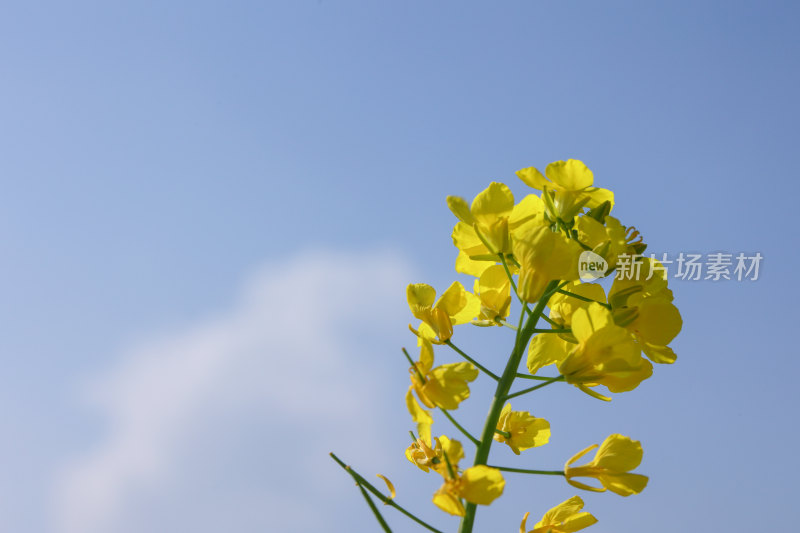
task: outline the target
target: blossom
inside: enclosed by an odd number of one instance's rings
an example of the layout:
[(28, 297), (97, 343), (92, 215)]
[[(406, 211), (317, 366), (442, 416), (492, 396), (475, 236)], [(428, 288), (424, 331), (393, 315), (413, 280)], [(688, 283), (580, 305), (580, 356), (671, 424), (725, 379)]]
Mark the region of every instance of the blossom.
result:
[(627, 227), (621, 224), (618, 219), (611, 216), (604, 216), (602, 221), (590, 216), (582, 216), (576, 220), (575, 225), (578, 240), (604, 258), (608, 263), (609, 269), (617, 266), (620, 256), (628, 255), (632, 256), (642, 254), (647, 246), (643, 243), (642, 237), (635, 227)]
[(638, 386), (640, 382), (652, 375), (652, 364), (640, 356), (640, 348), (627, 330), (614, 324), (611, 312), (599, 303), (591, 303), (587, 308), (575, 310), (572, 323), (572, 332), (579, 344), (557, 365), (559, 370), (567, 382), (575, 385), (585, 392), (601, 399), (609, 399), (587, 389), (598, 384), (604, 385), (612, 392), (622, 392), (632, 390)]
[(480, 301), (480, 316), (472, 323), (481, 326), (499, 325), (496, 320), (504, 319), (508, 316), (511, 302), (510, 281), (502, 265), (492, 265), (481, 273), (480, 278), (475, 281), (474, 290)]
[[(588, 512), (580, 512), (584, 505), (583, 500), (578, 496), (574, 496), (546, 512), (542, 518), (529, 533), (570, 533), (575, 532), (590, 526), (597, 522), (596, 518)], [(526, 512), (520, 526), (520, 533), (526, 533), (526, 523), (529, 513)]]
[[(568, 483), (578, 488), (596, 492), (602, 492), (609, 490), (622, 496), (627, 496), (640, 493), (647, 485), (648, 477), (644, 475), (629, 473), (641, 463), (643, 452), (640, 442), (619, 434), (612, 434), (600, 445), (593, 460), (585, 465), (576, 467), (572, 466), (576, 461), (599, 446), (596, 444), (592, 445), (573, 456), (565, 465), (565, 476)], [(574, 480), (575, 477), (594, 477), (601, 483), (602, 488), (589, 486)]]
[(511, 239), (514, 232), (518, 227), (533, 221), (543, 222), (544, 207), (540, 198), (534, 195), (528, 195), (515, 206), (513, 194), (505, 184), (493, 182), (485, 190), (478, 194), (470, 206), (463, 198), (455, 196), (447, 196), (448, 207), (459, 220), (454, 227), (452, 234), (453, 243), (460, 250), (456, 262), (456, 271), (477, 277), (497, 259), (497, 254), (511, 253)]
[(668, 345), (682, 329), (682, 319), (679, 311), (672, 302), (674, 296), (667, 286), (666, 272), (660, 262), (653, 258), (641, 258), (641, 267), (632, 279), (615, 279), (609, 294), (609, 302), (612, 306), (615, 322), (630, 331), (647, 357), (655, 363), (673, 363), (676, 359), (676, 355)]
[(505, 482), (499, 470), (484, 465), (472, 466), (461, 473), (453, 469), (444, 473), (445, 481), (438, 491), (434, 494), (433, 503), (447, 513), (458, 516), (462, 516), (466, 513), (461, 499), (468, 502), (483, 505), (489, 505), (497, 498), (502, 495), (505, 486)]
[(420, 353), (420, 359), (409, 369), (410, 373), (411, 384), (406, 395), (406, 403), (413, 420), (417, 423), (417, 428), (420, 435), (430, 442), (430, 427), (433, 421), (429, 411), (420, 406), (412, 393), (416, 391), (416, 396), (423, 405), (429, 408), (439, 407), (445, 409), (457, 409), (460, 402), (468, 398), (470, 393), (468, 383), (476, 379), (479, 373), (473, 365), (467, 362), (452, 363), (433, 367), (434, 361), (434, 353), (432, 344), (423, 338)]
[[(563, 293), (557, 292), (551, 296), (547, 303), (550, 310), (549, 316), (551, 320), (557, 323), (561, 328), (567, 328), (571, 326), (573, 313), (578, 309), (587, 308), (591, 302), (588, 302)], [(606, 303), (606, 294), (604, 288), (600, 285), (596, 283), (590, 283), (572, 282), (561, 288), (566, 292), (571, 293), (597, 302)]]
[(519, 170), (516, 174), (524, 183), (537, 190), (554, 192), (554, 205), (557, 217), (565, 221), (572, 219), (583, 206), (593, 208), (607, 201), (613, 208), (614, 196), (611, 191), (593, 186), (593, 173), (584, 163), (578, 160), (570, 159), (566, 161), (557, 161), (550, 164), (546, 167), (544, 176), (536, 167), (530, 167)]
[(443, 474), (447, 467), (444, 458), (445, 452), (452, 467), (457, 468), (458, 463), (464, 456), (463, 449), (459, 441), (450, 439), (443, 435), (434, 440), (432, 448), (423, 438), (419, 438), (410, 445), (405, 452), (406, 458), (422, 470), (428, 473), (431, 469)]
[(572, 316), (572, 333), (578, 344), (573, 344), (551, 333), (540, 334), (530, 343), (527, 364), (529, 370), (533, 375), (543, 366), (555, 363), (567, 382), (576, 386), (591, 396), (605, 400), (610, 400), (589, 388), (599, 385), (604, 385), (612, 392), (622, 392), (634, 389), (645, 379), (652, 375), (652, 364), (640, 356), (640, 349), (634, 338), (626, 329), (615, 324), (611, 312), (599, 303), (590, 303), (587, 307), (575, 310)]
[(506, 403), (501, 412), (496, 429), (511, 435), (507, 437), (503, 434), (495, 433), (494, 440), (507, 444), (516, 455), (525, 450), (546, 444), (550, 437), (550, 425), (547, 420), (535, 417), (526, 411), (511, 411), (511, 403)]
[(535, 302), (541, 297), (547, 284), (554, 280), (577, 280), (579, 276), (578, 269), (578, 261), (582, 248), (574, 241), (569, 239), (545, 226), (530, 225), (523, 228), (514, 240), (514, 256), (520, 264), (518, 288), (520, 298), (527, 302)]
[(435, 302), (436, 292), (429, 284), (411, 284), (407, 286), (407, 300), (412, 314), (423, 322), (438, 339), (430, 338), (428, 340), (439, 342), (446, 342), (452, 337), (454, 325), (467, 323), (477, 316), (480, 310), (480, 300), (472, 294), (465, 290), (461, 282), (454, 282)]

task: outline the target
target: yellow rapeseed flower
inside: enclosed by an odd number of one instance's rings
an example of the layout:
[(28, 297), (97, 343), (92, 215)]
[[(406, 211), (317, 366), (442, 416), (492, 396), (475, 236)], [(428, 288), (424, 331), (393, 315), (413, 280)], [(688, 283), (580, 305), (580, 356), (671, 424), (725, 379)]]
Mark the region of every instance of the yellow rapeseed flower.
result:
[[(622, 496), (627, 496), (640, 493), (647, 485), (648, 477), (644, 475), (629, 473), (641, 463), (643, 452), (640, 442), (619, 434), (612, 434), (601, 444), (593, 460), (585, 465), (576, 467), (572, 466), (576, 461), (599, 446), (595, 443), (573, 456), (565, 465), (565, 477), (570, 485), (586, 490), (597, 492), (611, 491)], [(574, 477), (594, 477), (601, 483), (603, 487), (594, 487), (575, 481)]]
[(576, 309), (572, 315), (572, 332), (577, 344), (571, 343), (552, 333), (543, 333), (534, 338), (529, 346), (527, 366), (530, 373), (534, 374), (542, 367), (555, 363), (566, 380), (591, 396), (605, 400), (610, 399), (589, 388), (602, 384), (612, 392), (623, 392), (635, 389), (640, 382), (652, 375), (652, 364), (640, 355), (640, 348), (633, 336), (624, 328), (614, 324), (611, 312), (599, 303), (589, 303), (587, 307)]
[(503, 493), (505, 482), (499, 470), (484, 465), (472, 466), (461, 473), (454, 470), (453, 472), (445, 471), (445, 481), (439, 490), (434, 494), (433, 503), (447, 513), (458, 516), (464, 516), (465, 510), (462, 499), (468, 502), (483, 505), (489, 505)]
[(424, 471), (428, 473), (431, 469), (445, 476), (447, 466), (444, 457), (445, 452), (453, 468), (457, 468), (458, 463), (464, 456), (463, 449), (459, 441), (450, 439), (443, 435), (434, 440), (433, 449), (424, 439), (419, 438), (407, 448), (405, 454), (408, 460)]
[(511, 435), (507, 437), (497, 433), (493, 434), (496, 441), (507, 444), (516, 455), (525, 450), (546, 444), (550, 437), (550, 425), (547, 420), (535, 417), (526, 411), (511, 411), (511, 404), (507, 403), (502, 410), (496, 428)]
[(502, 265), (492, 265), (485, 270), (475, 282), (474, 287), (475, 294), (480, 300), (480, 316), (472, 323), (481, 326), (499, 325), (497, 319), (504, 319), (508, 316), (511, 302), (511, 286), (507, 275)]
[(579, 211), (584, 206), (591, 208), (596, 207), (607, 200), (613, 208), (614, 196), (611, 191), (593, 186), (593, 173), (584, 163), (578, 160), (570, 159), (566, 161), (557, 161), (550, 164), (546, 167), (544, 176), (538, 169), (531, 167), (517, 171), (517, 176), (529, 186), (537, 190), (554, 192), (554, 202), (558, 217), (565, 221), (572, 219)]
[(467, 362), (452, 363), (433, 367), (434, 359), (433, 345), (428, 341), (423, 339), (420, 351), (420, 359), (409, 369), (411, 384), (406, 395), (406, 403), (413, 420), (417, 423), (418, 433), (430, 443), (430, 427), (433, 421), (430, 413), (420, 406), (411, 391), (415, 392), (421, 403), (428, 408), (457, 409), (460, 402), (468, 398), (470, 393), (468, 383), (476, 379), (479, 373), (473, 365)]
[(575, 280), (579, 279), (578, 261), (582, 248), (574, 241), (568, 239), (560, 233), (553, 232), (548, 226), (526, 225), (517, 235), (513, 244), (514, 255), (520, 266), (518, 277), (518, 289), (520, 298), (527, 302), (535, 302), (541, 297), (547, 284), (554, 280)]
[[(407, 288), (407, 300), (412, 313), (415, 317), (421, 320), (437, 338), (428, 338), (433, 342), (445, 342), (452, 337), (454, 325), (468, 323), (480, 313), (480, 301), (477, 297), (465, 290), (461, 283), (456, 281), (436, 300), (436, 291), (428, 284), (410, 284)], [(411, 329), (419, 335), (425, 336), (423, 331)]]
[[(528, 533), (572, 533), (593, 525), (597, 520), (594, 516), (587, 512), (580, 512), (584, 505), (583, 501), (579, 496), (574, 496), (546, 512), (542, 519), (535, 525), (533, 530), (527, 532)], [(526, 525), (527, 519), (530, 514), (526, 512), (520, 526), (520, 533), (526, 533)]]
[(648, 360), (641, 358), (639, 346), (627, 330), (614, 324), (611, 312), (599, 303), (591, 303), (587, 308), (576, 310), (573, 315), (572, 324), (572, 332), (578, 343), (557, 365), (559, 370), (568, 383), (573, 384), (590, 395), (606, 400), (607, 398), (588, 389), (599, 384), (605, 385), (611, 392), (622, 392), (632, 390), (652, 374), (652, 366)]
[(513, 194), (505, 184), (493, 182), (483, 191), (477, 195), (470, 206), (463, 198), (455, 196), (447, 196), (448, 207), (459, 220), (452, 232), (453, 243), (460, 250), (456, 262), (456, 271), (462, 273), (479, 277), (483, 271), (495, 262), (497, 253), (511, 253), (511, 238), (515, 230), (522, 225), (537, 221), (543, 223), (544, 208), (541, 199), (531, 194), (515, 205)]

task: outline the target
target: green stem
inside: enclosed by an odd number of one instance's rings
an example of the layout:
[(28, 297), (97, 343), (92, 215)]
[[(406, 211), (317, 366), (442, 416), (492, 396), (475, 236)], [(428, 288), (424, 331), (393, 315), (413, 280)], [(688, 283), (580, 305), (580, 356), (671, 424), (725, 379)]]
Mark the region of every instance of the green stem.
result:
[(555, 292), (557, 292), (582, 301), (592, 303), (598, 303), (608, 309), (611, 309), (611, 305), (588, 298), (581, 295), (560, 289)]
[(505, 396), (505, 400), (509, 400), (513, 398), (536, 390), (544, 387), (553, 383), (565, 380), (564, 376), (558, 376), (553, 378), (538, 385), (525, 389), (516, 392)]
[(559, 324), (548, 317), (548, 316), (544, 314), (540, 317), (543, 319), (547, 322), (552, 326), (559, 328), (561, 327), (561, 324)]
[(402, 351), (405, 356), (413, 369), (415, 370), (420, 380), (423, 385), (426, 383), (426, 379), (417, 366), (417, 365), (412, 359), (405, 348), (402, 348)]
[(490, 465), (491, 467), (502, 471), (509, 472), (530, 474), (549, 475), (557, 475), (564, 476), (565, 472), (562, 470), (541, 470), (525, 469), (506, 467)]
[[(550, 295), (558, 286), (558, 281), (551, 281), (545, 289), (544, 296), (540, 298), (532, 312), (522, 327), (522, 322), (526, 315), (524, 306), (520, 318), (520, 324), (515, 341), (514, 347), (501, 378), (498, 383), (489, 411), (487, 415), (479, 444), (477, 448), (473, 465), (486, 465), (498, 420), (507, 396), (515, 378), (521, 361), (539, 318), (543, 312)], [(468, 503), (459, 528), (459, 533), (471, 533), (473, 529), (476, 507), (475, 503)]]
[(497, 429), (495, 429), (495, 433), (500, 435), (506, 438), (506, 439), (510, 439), (512, 437), (511, 433)]
[(551, 377), (539, 376), (536, 376), (528, 374), (521, 373), (517, 373), (516, 376), (518, 378), (534, 380), (543, 381), (548, 381), (554, 378)]
[(551, 329), (534, 329), (533, 332), (536, 333), (570, 333), (572, 332), (571, 328), (553, 328)]
[(480, 441), (469, 433), (469, 432), (454, 419), (446, 409), (440, 408), (441, 412), (447, 417), (454, 426), (458, 429), (471, 441), (476, 445), (480, 444)]
[(392, 533), (390, 528), (367, 492), (364, 487), (358, 484), (360, 490), (367, 503), (384, 531), (388, 533)]
[(475, 360), (469, 356), (457, 347), (449, 340), (444, 343), (449, 346), (465, 359), (471, 363), (490, 377), (496, 381), (497, 381), (501, 378), (483, 366)]
[(500, 318), (495, 318), (494, 322), (500, 325), (511, 329), (515, 331), (517, 331), (517, 327)]
[(329, 454), (339, 465), (353, 477), (357, 484), (365, 488), (385, 504), (394, 508), (430, 531), (437, 533), (443, 533), (442, 531), (435, 528), (414, 515), (396, 503), (390, 498), (383, 494), (354, 470), (339, 459), (333, 452)]

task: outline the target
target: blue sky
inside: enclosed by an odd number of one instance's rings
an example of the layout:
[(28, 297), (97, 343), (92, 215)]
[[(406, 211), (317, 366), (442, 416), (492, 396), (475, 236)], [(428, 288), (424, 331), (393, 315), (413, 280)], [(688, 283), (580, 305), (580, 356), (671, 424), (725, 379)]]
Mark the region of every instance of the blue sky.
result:
[[(412, 470), (402, 457), (408, 423), (401, 400), (408, 382), (398, 346), (410, 344), (404, 283), (421, 280), (443, 288), (455, 277), (446, 194), (473, 197), (492, 180), (506, 181), (520, 198), (526, 192), (513, 171), (565, 158), (581, 158), (594, 172), (597, 185), (616, 191), (618, 217), (640, 229), (653, 252), (759, 252), (765, 257), (758, 282), (676, 282), (673, 288), (685, 325), (675, 344), (679, 362), (607, 407), (567, 388), (543, 391), (523, 406), (554, 422), (554, 442), (531, 460), (551, 464), (616, 430), (642, 439), (651, 486), (640, 496), (585, 495), (601, 532), (788, 529), (791, 480), (797, 473), (796, 439), (795, 270), (799, 258), (791, 213), (798, 191), (793, 153), (798, 142), (798, 9), (793, 2), (366, 2), (329, 0), (282, 2), (86, 2), (5, 5), (0, 16), (0, 182), (0, 239), (7, 253), (0, 265), (0, 325), (0, 415), (8, 438), (1, 441), (0, 530), (21, 532), (238, 531), (375, 530), (352, 485), (323, 454), (334, 449), (368, 475), (383, 471), (398, 483), (399, 498), (446, 528), (452, 522), (428, 504), (437, 483)], [(506, 498), (479, 514), (479, 526), (515, 530), (524, 510), (536, 515), (575, 492), (548, 479), (513, 479)], [(463, 417), (479, 428), (491, 391), (478, 384)], [(462, 333), (477, 353), (492, 353), (505, 338)], [(397, 531), (414, 530), (399, 517), (388, 515)]]

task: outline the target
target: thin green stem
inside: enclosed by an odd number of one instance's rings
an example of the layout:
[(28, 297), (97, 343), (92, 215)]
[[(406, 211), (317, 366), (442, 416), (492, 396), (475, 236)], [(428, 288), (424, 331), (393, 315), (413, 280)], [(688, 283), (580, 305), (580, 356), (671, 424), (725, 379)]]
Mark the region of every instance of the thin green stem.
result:
[(548, 381), (554, 378), (551, 377), (541, 376), (536, 376), (528, 374), (521, 373), (517, 373), (516, 376), (518, 378), (534, 380), (543, 381)]
[(561, 324), (559, 324), (548, 317), (547, 315), (543, 314), (542, 314), (541, 318), (543, 319), (551, 325), (559, 328), (561, 327)]
[(495, 429), (495, 433), (500, 435), (506, 438), (507, 439), (511, 438), (511, 433), (497, 429)]
[(562, 470), (541, 470), (525, 469), (506, 467), (491, 465), (491, 467), (502, 471), (509, 472), (530, 474), (547, 475), (557, 475), (564, 476), (565, 472)]
[(588, 298), (581, 295), (560, 289), (555, 292), (557, 292), (582, 301), (592, 303), (598, 303), (608, 309), (611, 309), (611, 305)]
[(367, 503), (381, 526), (384, 532), (391, 533), (391, 529), (388, 525), (378, 509), (372, 499), (362, 485), (358, 484), (360, 490)]
[(349, 466), (340, 460), (333, 452), (329, 454), (341, 467), (353, 477), (357, 484), (365, 488), (385, 504), (394, 508), (430, 531), (437, 533), (443, 533), (442, 531), (435, 528), (403, 508), (392, 499), (386, 496), (377, 489)]
[(454, 426), (458, 429), (471, 441), (476, 445), (480, 444), (480, 441), (469, 433), (466, 429), (457, 422), (448, 411), (448, 410), (440, 408), (441, 412), (447, 417)]
[(515, 331), (517, 331), (517, 327), (500, 318), (495, 318), (494, 322), (502, 326), (504, 326), (511, 329)]
[[(474, 460), (473, 465), (486, 465), (499, 417), (507, 396), (516, 376), (521, 361), (539, 318), (543, 312), (550, 295), (558, 286), (558, 281), (551, 281), (544, 291), (544, 296), (540, 298), (535, 307), (526, 320), (526, 309), (524, 305), (520, 317), (520, 323), (515, 340), (515, 344), (503, 373), (498, 383), (484, 426)], [(460, 523), (459, 533), (472, 533), (477, 505), (473, 503), (468, 503), (465, 508), (465, 514)]]
[(538, 385), (525, 389), (516, 392), (505, 396), (505, 400), (509, 400), (513, 398), (536, 390), (542, 388), (555, 382), (564, 381), (564, 376), (558, 376), (542, 383)]
[(445, 342), (445, 343), (465, 359), (471, 363), (490, 377), (496, 381), (500, 379), (496, 374), (487, 369), (475, 360), (469, 356), (457, 347), (449, 340)]
[(572, 332), (571, 328), (552, 328), (550, 329), (534, 329), (533, 332), (536, 333), (570, 333)]
[(423, 385), (426, 383), (426, 379), (417, 366), (417, 365), (412, 359), (405, 348), (402, 348), (402, 351), (405, 356), (413, 369), (415, 370), (420, 380)]

